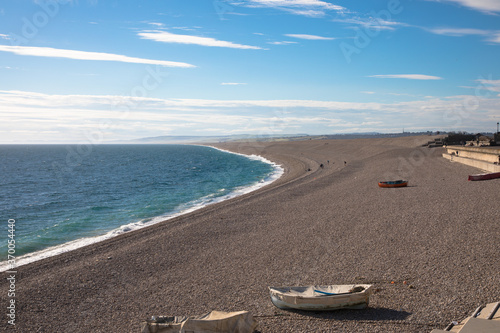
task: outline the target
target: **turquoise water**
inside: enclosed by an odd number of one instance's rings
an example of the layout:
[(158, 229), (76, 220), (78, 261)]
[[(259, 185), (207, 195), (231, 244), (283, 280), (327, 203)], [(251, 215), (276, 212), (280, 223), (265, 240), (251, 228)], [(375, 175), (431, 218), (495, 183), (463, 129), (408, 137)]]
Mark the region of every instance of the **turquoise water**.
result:
[(226, 152), (208, 147), (180, 145), (97, 145), (93, 146), (63, 145), (2, 145), (0, 149), (0, 208), (5, 227), (5, 235), (0, 244), (0, 260), (7, 260), (7, 220), (15, 220), (16, 259), (25, 257), (28, 262), (69, 250), (145, 226), (255, 189), (279, 177), (280, 168), (267, 161)]

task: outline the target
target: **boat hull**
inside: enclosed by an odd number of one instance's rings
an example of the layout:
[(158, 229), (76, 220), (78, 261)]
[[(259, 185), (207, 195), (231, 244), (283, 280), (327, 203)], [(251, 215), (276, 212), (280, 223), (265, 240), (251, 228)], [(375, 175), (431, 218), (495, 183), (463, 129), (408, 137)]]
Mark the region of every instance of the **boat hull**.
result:
[(363, 309), (368, 307), (368, 301), (362, 301), (358, 303), (348, 302), (344, 304), (340, 303), (334, 304), (314, 304), (310, 303), (292, 304), (287, 303), (281, 300), (277, 297), (273, 295), (271, 298), (272, 303), (278, 308), (286, 310), (289, 309), (301, 310), (312, 311), (329, 311), (341, 309)]
[[(359, 285), (365, 288), (362, 292), (333, 294), (313, 296), (306, 293), (292, 295), (283, 290), (283, 288), (269, 288), (272, 303), (277, 307), (281, 309), (290, 309), (312, 311), (329, 311), (341, 309), (363, 309), (367, 307), (369, 303), (369, 297), (372, 292), (372, 285)], [(299, 288), (308, 288), (306, 287), (296, 287)], [(352, 288), (352, 285), (347, 286)]]
[(475, 175), (469, 175), (468, 178), (469, 181), (487, 180), (491, 179), (500, 178), (500, 172), (496, 172), (498, 173), (479, 174)]
[(378, 183), (379, 187), (386, 188), (390, 188), (405, 187), (408, 185), (408, 181), (394, 181), (392, 182), (380, 182)]

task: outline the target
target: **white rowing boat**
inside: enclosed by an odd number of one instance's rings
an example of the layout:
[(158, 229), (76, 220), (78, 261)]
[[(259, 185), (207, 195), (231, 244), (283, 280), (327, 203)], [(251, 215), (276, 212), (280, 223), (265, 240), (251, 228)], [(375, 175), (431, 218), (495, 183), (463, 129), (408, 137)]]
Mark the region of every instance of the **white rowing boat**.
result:
[(373, 291), (373, 286), (364, 284), (360, 285), (354, 284), (348, 285), (311, 286), (297, 287), (269, 287), (272, 304), (279, 308), (284, 309), (313, 310), (315, 311), (324, 310), (349, 309), (362, 309), (367, 307), (369, 302), (369, 298)]
[(230, 312), (216, 311), (212, 311), (202, 315), (189, 317), (183, 316), (162, 316), (154, 317), (150, 320), (143, 322), (141, 333), (205, 333), (211, 332), (228, 333), (226, 332), (237, 333), (253, 333), (257, 326), (257, 323), (251, 314), (247, 311)]

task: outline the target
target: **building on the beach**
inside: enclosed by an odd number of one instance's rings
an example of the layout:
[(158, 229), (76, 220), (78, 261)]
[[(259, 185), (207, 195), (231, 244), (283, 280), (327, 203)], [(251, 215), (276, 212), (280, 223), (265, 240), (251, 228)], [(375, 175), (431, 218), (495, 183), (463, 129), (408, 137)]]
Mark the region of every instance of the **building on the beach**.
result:
[(457, 162), (478, 168), (488, 172), (500, 172), (500, 147), (493, 146), (481, 147), (457, 146), (446, 146), (446, 151), (443, 155), (443, 157), (453, 162)]

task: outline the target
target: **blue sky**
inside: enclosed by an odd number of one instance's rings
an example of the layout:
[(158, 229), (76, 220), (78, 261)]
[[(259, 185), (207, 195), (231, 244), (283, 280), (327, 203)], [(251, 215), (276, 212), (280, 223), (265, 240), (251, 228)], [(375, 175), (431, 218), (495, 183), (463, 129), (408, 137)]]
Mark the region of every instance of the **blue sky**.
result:
[(0, 0), (0, 143), (98, 143), (164, 135), (293, 134), (324, 134), (362, 132), (444, 131), (493, 132), (500, 117), (500, 0), (327, 1), (315, 0), (154, 0), (134, 1), (64, 0)]

